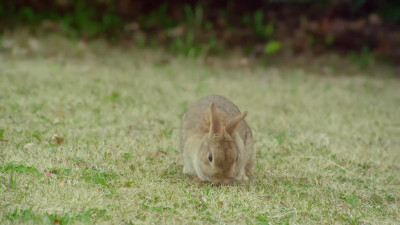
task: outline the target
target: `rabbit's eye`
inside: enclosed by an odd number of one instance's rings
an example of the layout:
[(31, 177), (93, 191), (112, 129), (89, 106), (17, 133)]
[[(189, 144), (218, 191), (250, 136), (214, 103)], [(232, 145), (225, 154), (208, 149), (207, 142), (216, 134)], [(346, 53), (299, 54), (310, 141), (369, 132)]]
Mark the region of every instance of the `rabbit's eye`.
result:
[(209, 161), (212, 162), (213, 159), (211, 153), (209, 153), (208, 156)]

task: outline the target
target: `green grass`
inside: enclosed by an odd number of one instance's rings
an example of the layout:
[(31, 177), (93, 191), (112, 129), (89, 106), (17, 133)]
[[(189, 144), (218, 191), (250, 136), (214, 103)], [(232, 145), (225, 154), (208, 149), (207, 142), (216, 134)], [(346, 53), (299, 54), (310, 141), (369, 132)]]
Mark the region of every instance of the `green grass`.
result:
[[(116, 50), (97, 42), (84, 47), (80, 44), (55, 38), (43, 39), (47, 52), (31, 56), (15, 56), (5, 51), (0, 56), (0, 224), (26, 223), (35, 224), (41, 223), (172, 224), (234, 223), (245, 224), (400, 224), (400, 79), (389, 76), (371, 77), (362, 73), (345, 76), (345, 68), (338, 70), (338, 75), (323, 76), (285, 67), (262, 67), (234, 69), (218, 66), (210, 67), (196, 61), (173, 57), (165, 63), (164, 56), (161, 52), (128, 48)], [(181, 117), (189, 105), (197, 99), (211, 93), (221, 94), (233, 100), (241, 109), (249, 112), (247, 119), (254, 132), (257, 162), (249, 181), (237, 185), (217, 187), (206, 184), (197, 184), (182, 173), (182, 165), (174, 159), (179, 155), (178, 134)], [(64, 138), (59, 143), (54, 137)]]

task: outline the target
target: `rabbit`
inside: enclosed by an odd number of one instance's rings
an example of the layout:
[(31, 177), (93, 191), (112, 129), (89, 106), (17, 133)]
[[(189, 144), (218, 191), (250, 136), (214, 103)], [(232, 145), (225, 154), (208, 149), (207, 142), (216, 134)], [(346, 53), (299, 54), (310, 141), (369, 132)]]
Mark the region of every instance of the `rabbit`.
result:
[(200, 99), (192, 105), (184, 115), (182, 121), (180, 133), (180, 151), (184, 166), (183, 173), (191, 175), (199, 181), (203, 181), (225, 185), (238, 181), (248, 180), (248, 175), (255, 162), (255, 154), (253, 148), (254, 143), (251, 128), (244, 119), (247, 115), (247, 111), (241, 114), (237, 106), (225, 97), (218, 95), (210, 95)]

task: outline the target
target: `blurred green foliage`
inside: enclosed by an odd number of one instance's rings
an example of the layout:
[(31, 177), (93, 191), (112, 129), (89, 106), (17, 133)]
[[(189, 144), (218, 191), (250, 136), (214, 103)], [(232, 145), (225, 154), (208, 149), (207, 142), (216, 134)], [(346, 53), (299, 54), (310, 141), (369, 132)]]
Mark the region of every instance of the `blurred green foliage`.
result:
[[(297, 2), (269, 2), (247, 1), (243, 3), (235, 1), (222, 1), (218, 3), (209, 0), (201, 1), (177, 1), (173, 3), (167, 1), (155, 0), (151, 4), (144, 1), (83, 0), (57, 1), (23, 0), (19, 1), (3, 0), (0, 4), (0, 34), (5, 30), (21, 26), (36, 27), (47, 23), (47, 26), (70, 37), (87, 39), (102, 36), (115, 41), (126, 34), (126, 27), (134, 21), (137, 25), (133, 39), (138, 46), (150, 45), (155, 43), (165, 45), (170, 51), (192, 57), (204, 54), (216, 54), (221, 53), (223, 49), (229, 48), (232, 44), (227, 42), (224, 38), (229, 31), (234, 36), (239, 31), (244, 28), (253, 33), (251, 37), (239, 43), (247, 53), (255, 52), (255, 46), (262, 46), (262, 54), (274, 54), (284, 47), (282, 42), (275, 35), (279, 18), (272, 18), (266, 14), (271, 12), (270, 7), (284, 7)], [(341, 3), (343, 7), (349, 6), (349, 11), (355, 15), (361, 12), (367, 15), (371, 13), (379, 14), (383, 20), (396, 24), (400, 23), (400, 2), (396, 0), (377, 1), (367, 0), (346, 1), (334, 1), (326, 0), (322, 1), (306, 0), (296, 4), (300, 4), (320, 7), (336, 7), (337, 2)], [(315, 35), (309, 35), (306, 40), (311, 48), (321, 43), (329, 47), (335, 43), (335, 36), (327, 35), (321, 42)], [(120, 3), (129, 3), (126, 10)], [(135, 3), (140, 6), (135, 9)]]
[(266, 45), (264, 50), (265, 50), (266, 55), (267, 54), (272, 54), (278, 51), (281, 47), (281, 42), (277, 41), (269, 41)]
[(125, 23), (123, 19), (118, 14), (115, 9), (115, 5), (111, 3), (107, 4), (102, 11), (98, 11), (98, 9), (86, 1), (80, 1), (76, 0), (71, 2), (70, 6), (66, 9), (60, 9), (51, 7), (40, 10), (35, 10), (33, 6), (29, 5), (17, 7), (17, 5), (12, 2), (0, 2), (0, 29), (19, 26), (36, 26), (40, 25), (44, 22), (54, 22), (63, 33), (75, 37), (92, 37), (101, 35), (105, 35), (108, 37), (114, 37), (123, 27)]

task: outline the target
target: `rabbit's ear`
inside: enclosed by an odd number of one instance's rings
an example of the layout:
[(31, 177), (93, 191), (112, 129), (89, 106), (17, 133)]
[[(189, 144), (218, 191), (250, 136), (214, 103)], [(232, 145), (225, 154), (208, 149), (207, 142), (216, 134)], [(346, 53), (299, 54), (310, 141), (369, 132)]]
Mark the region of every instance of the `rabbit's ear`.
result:
[(247, 116), (247, 111), (245, 112), (244, 113), (237, 116), (231, 120), (230, 120), (226, 126), (226, 131), (230, 134), (232, 134), (237, 130), (238, 126), (243, 119)]
[(210, 129), (210, 134), (214, 134), (219, 133), (221, 128), (220, 124), (220, 120), (217, 114), (216, 109), (214, 103), (211, 103), (210, 108), (210, 118), (211, 122)]

